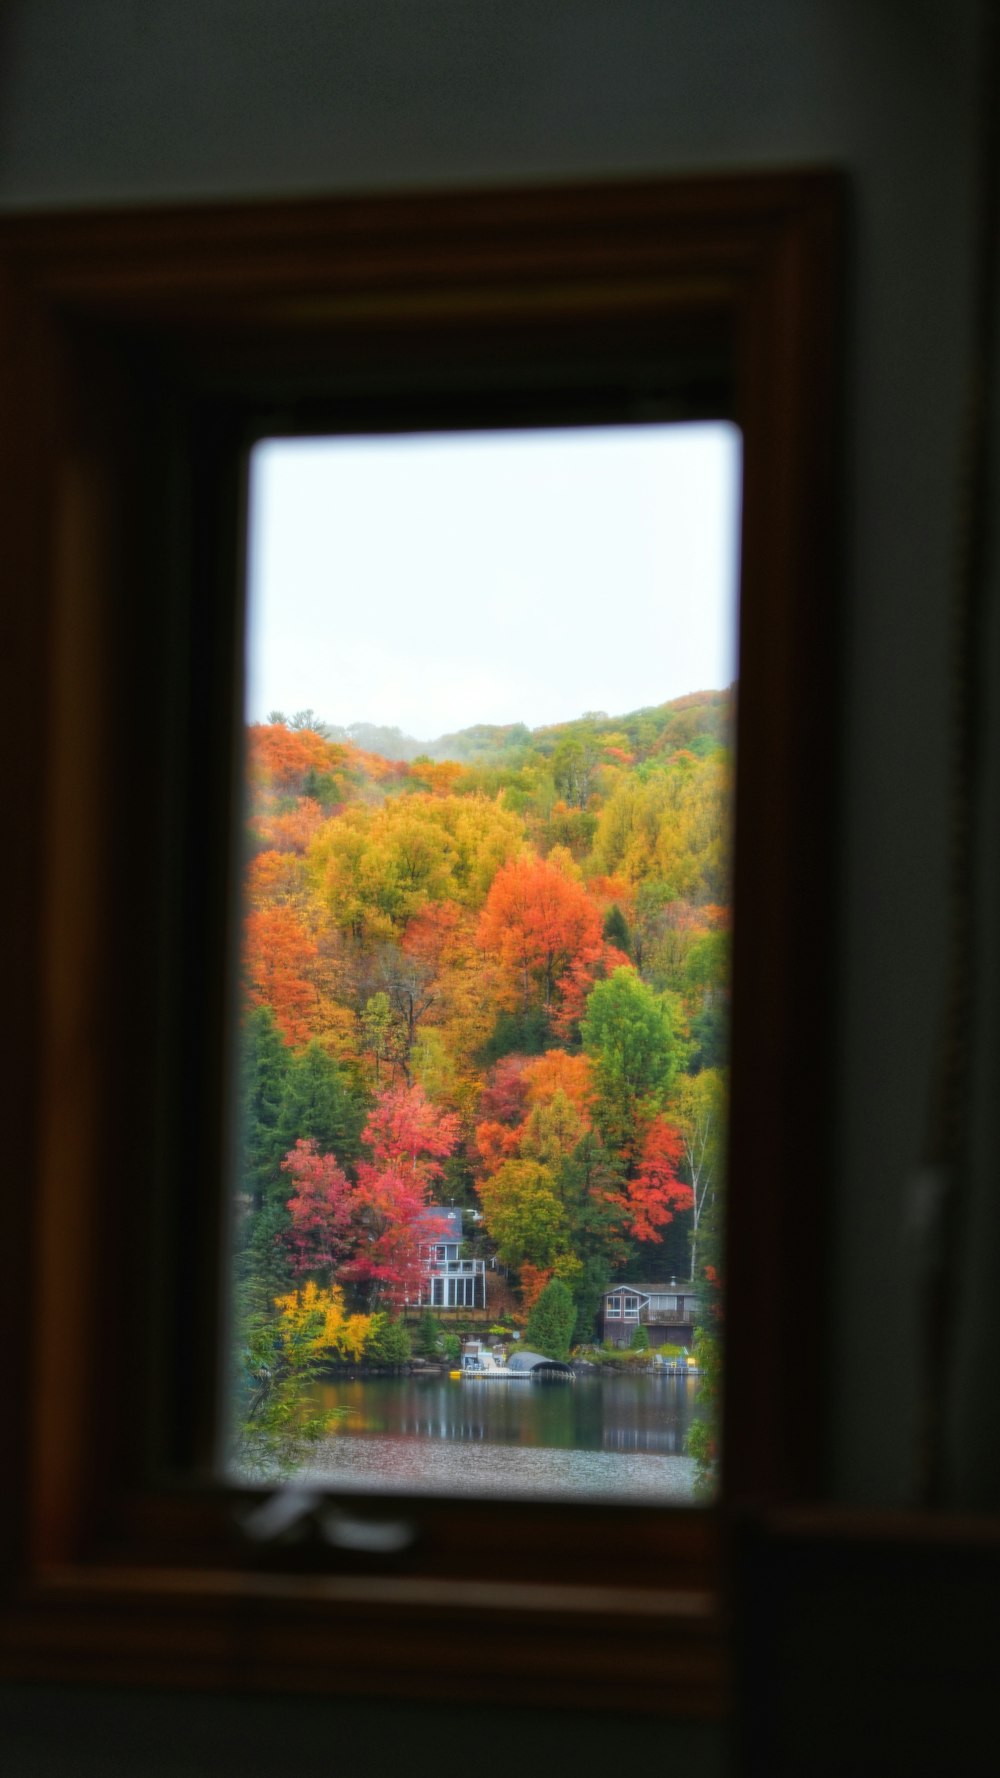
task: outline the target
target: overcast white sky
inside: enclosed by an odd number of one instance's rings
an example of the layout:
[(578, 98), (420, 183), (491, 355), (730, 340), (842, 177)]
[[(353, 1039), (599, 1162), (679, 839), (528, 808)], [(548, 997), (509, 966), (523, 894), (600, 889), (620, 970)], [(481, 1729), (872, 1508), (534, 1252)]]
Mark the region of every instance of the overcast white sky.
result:
[(307, 708), (335, 725), (364, 720), (394, 725), (424, 741), (478, 722), (544, 725), (598, 710), (619, 714), (697, 690), (726, 688), (735, 677), (741, 439), (732, 425), (710, 424), (322, 440), (264, 441), (254, 452), (251, 469), (247, 710), (250, 721)]

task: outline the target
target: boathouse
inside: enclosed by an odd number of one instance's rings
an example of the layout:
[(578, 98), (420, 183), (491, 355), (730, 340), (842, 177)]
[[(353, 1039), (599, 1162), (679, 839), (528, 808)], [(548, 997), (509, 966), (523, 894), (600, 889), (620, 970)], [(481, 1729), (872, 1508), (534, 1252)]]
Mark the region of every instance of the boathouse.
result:
[(431, 1307), (434, 1311), (463, 1310), (486, 1310), (486, 1262), (482, 1259), (463, 1256), (463, 1210), (456, 1206), (431, 1206), (421, 1213), (421, 1220), (433, 1230), (432, 1238), (421, 1244), (423, 1274), (418, 1301), (420, 1306)]
[(528, 1373), (534, 1380), (549, 1380), (556, 1378), (572, 1380), (574, 1375), (572, 1368), (569, 1364), (524, 1348), (518, 1348), (510, 1353), (507, 1362), (507, 1367), (512, 1373), (519, 1374)]
[(690, 1348), (693, 1342), (694, 1322), (699, 1305), (694, 1283), (673, 1278), (669, 1282), (640, 1284), (628, 1282), (617, 1284), (604, 1293), (601, 1314), (601, 1333), (605, 1341), (621, 1347), (629, 1347), (636, 1326), (641, 1325), (646, 1329), (651, 1349), (667, 1344), (676, 1344)]

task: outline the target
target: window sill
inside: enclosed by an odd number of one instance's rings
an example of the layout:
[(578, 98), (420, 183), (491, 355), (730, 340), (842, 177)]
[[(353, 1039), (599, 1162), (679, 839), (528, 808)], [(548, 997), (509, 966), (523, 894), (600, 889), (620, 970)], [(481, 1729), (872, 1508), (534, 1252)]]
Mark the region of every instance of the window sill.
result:
[(0, 1664), (9, 1679), (334, 1693), (489, 1701), (513, 1692), (519, 1704), (617, 1710), (707, 1720), (725, 1715), (730, 1700), (726, 1628), (710, 1592), (581, 1585), (555, 1585), (394, 1577), (244, 1574), (220, 1569), (55, 1568), (24, 1591), (13, 1610), (0, 1616)]

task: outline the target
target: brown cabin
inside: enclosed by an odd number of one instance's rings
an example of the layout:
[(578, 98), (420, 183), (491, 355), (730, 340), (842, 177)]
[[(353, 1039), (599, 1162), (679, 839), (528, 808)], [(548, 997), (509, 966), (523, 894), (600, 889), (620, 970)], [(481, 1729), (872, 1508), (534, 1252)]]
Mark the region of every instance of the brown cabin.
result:
[(690, 1348), (693, 1342), (694, 1321), (699, 1305), (694, 1282), (672, 1279), (668, 1282), (638, 1284), (629, 1282), (617, 1284), (604, 1293), (601, 1312), (601, 1332), (603, 1340), (627, 1348), (637, 1325), (645, 1326), (651, 1349), (672, 1343)]

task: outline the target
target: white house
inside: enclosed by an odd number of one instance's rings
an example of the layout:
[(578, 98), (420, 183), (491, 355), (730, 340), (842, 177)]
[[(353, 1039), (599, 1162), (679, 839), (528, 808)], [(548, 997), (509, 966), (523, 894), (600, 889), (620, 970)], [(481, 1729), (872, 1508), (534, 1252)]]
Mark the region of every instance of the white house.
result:
[(421, 1245), (425, 1276), (421, 1284), (419, 1303), (437, 1310), (486, 1309), (486, 1260), (461, 1256), (463, 1211), (457, 1206), (429, 1206), (420, 1217), (434, 1229), (433, 1237)]

